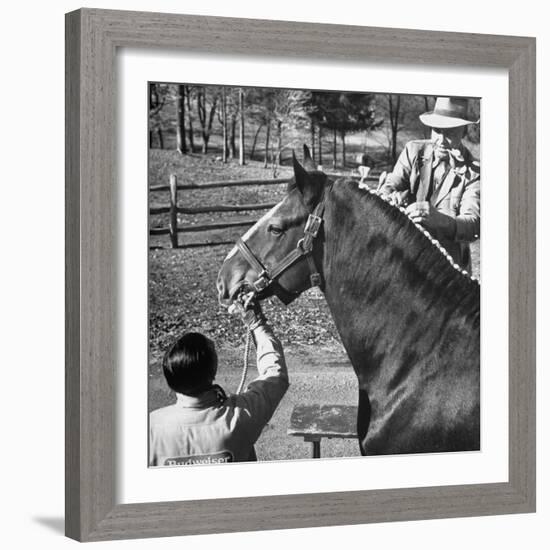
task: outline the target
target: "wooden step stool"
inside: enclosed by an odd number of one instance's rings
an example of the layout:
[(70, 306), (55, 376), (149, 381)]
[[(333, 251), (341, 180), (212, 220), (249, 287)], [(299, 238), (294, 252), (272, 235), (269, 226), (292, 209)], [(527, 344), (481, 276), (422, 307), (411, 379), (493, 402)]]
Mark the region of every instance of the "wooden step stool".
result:
[(291, 414), (290, 427), (287, 431), (288, 435), (303, 437), (305, 442), (312, 442), (312, 458), (321, 458), (321, 442), (323, 438), (357, 439), (356, 423), (357, 415), (357, 406), (335, 405), (302, 404), (295, 406)]

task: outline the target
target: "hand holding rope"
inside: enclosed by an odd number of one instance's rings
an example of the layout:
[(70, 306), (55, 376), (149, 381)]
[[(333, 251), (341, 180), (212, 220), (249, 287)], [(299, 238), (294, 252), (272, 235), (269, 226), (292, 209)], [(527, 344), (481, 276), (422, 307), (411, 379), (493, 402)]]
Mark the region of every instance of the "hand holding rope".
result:
[(240, 382), (236, 393), (239, 394), (243, 391), (246, 381), (249, 364), (249, 360), (253, 330), (265, 322), (265, 318), (259, 304), (255, 299), (255, 291), (248, 291), (243, 287), (236, 300), (229, 309), (229, 313), (235, 314), (239, 313), (246, 328), (245, 341), (245, 346), (243, 368)]

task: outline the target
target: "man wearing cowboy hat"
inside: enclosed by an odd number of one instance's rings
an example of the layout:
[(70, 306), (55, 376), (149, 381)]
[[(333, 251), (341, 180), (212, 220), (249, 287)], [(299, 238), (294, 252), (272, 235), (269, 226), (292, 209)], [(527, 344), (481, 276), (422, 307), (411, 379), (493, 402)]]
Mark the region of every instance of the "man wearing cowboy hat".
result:
[(468, 101), (464, 98), (438, 97), (433, 110), (420, 115), (421, 122), (432, 129), (431, 140), (415, 140), (406, 144), (393, 170), (379, 189), (380, 194), (387, 196), (396, 204), (407, 207), (407, 212), (414, 221), (424, 226), (442, 245), (460, 267), (471, 272), (471, 258), (469, 244), (479, 238), (480, 228), (480, 167), (462, 141), (467, 125), (480, 122), (468, 117)]

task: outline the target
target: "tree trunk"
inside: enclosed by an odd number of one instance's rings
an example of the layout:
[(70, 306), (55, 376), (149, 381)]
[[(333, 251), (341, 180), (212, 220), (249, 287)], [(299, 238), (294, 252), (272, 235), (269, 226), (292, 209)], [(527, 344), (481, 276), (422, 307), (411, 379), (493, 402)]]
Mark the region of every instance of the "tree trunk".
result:
[(209, 113), (207, 112), (206, 95), (205, 86), (197, 92), (197, 105), (199, 120), (201, 125), (203, 142), (202, 150), (203, 154), (207, 154), (208, 150), (208, 145), (213, 122), (216, 110), (218, 97), (216, 96), (213, 98)]
[[(431, 129), (425, 125), (424, 130), (424, 137), (428, 140), (431, 136)], [(424, 96), (425, 112), (426, 112), (430, 111), (429, 104), (428, 96)]]
[(209, 139), (211, 132), (212, 126), (216, 111), (217, 103), (217, 98), (216, 96), (213, 100), (209, 115), (207, 129), (208, 135), (208, 139)]
[(164, 149), (164, 141), (162, 128), (159, 125), (156, 130), (160, 149)]
[(233, 113), (232, 116), (231, 121), (230, 144), (230, 158), (232, 159), (236, 158), (236, 129), (237, 117), (237, 113)]
[(341, 132), (342, 150), (342, 166), (345, 171), (346, 165), (346, 145), (345, 140), (346, 132), (342, 130)]
[(337, 165), (337, 132), (335, 128), (333, 131), (333, 169), (336, 169)]
[(187, 146), (185, 132), (185, 85), (178, 85), (177, 88), (177, 149), (180, 154), (187, 154)]
[(185, 100), (186, 98), (187, 112), (188, 122), (189, 130), (188, 128), (189, 148), (190, 152), (195, 153), (194, 136), (193, 119), (192, 112), (189, 87), (186, 87), (186, 94)]
[(156, 84), (152, 83), (150, 85), (150, 109), (153, 109), (157, 107), (159, 103), (159, 98), (157, 90)]
[(395, 102), (392, 94), (390, 94), (388, 98), (389, 104), (390, 127), (391, 129), (391, 157), (394, 164), (397, 159), (397, 138), (399, 127), (399, 118), (400, 112), (401, 96), (397, 95)]
[(278, 165), (282, 165), (282, 123), (279, 119), (277, 122), (277, 163)]
[(271, 125), (269, 121), (266, 126), (265, 148), (264, 164), (264, 168), (268, 167), (269, 150), (270, 138), (270, 127)]
[(244, 109), (244, 93), (242, 87), (239, 90), (239, 122), (240, 120), (239, 129), (239, 164), (244, 166), (245, 162), (245, 132)]
[(222, 86), (222, 115), (221, 119), (222, 129), (222, 160), (225, 164), (227, 161), (227, 152), (228, 148), (227, 139), (227, 124), (226, 101), (226, 93), (225, 86)]
[(323, 162), (322, 149), (322, 128), (320, 125), (318, 128), (318, 164), (322, 166)]
[(270, 150), (270, 159), (272, 170), (272, 178), (277, 178), (278, 174), (278, 169), (277, 165), (275, 161), (274, 145), (274, 141), (272, 139)]
[(153, 143), (154, 135), (152, 130), (150, 128), (149, 133), (149, 148), (152, 149), (153, 147)]
[(315, 147), (315, 124), (313, 118), (311, 118), (310, 121), (311, 141), (311, 154), (313, 162), (315, 163), (316, 156)]
[(260, 132), (263, 127), (263, 124), (259, 124), (259, 125), (255, 133), (251, 149), (250, 158), (251, 159), (253, 160), (254, 155), (258, 137)]
[(199, 120), (201, 127), (201, 132), (203, 140), (202, 148), (201, 149), (204, 155), (207, 151), (207, 144), (208, 138), (205, 139), (205, 127), (206, 121), (205, 123), (206, 114), (205, 116), (204, 95), (204, 88), (202, 91), (199, 87), (197, 94), (197, 100), (196, 98), (197, 107), (197, 112)]
[(395, 163), (397, 159), (397, 130), (393, 130), (395, 131), (392, 131), (392, 138), (391, 153), (393, 162)]

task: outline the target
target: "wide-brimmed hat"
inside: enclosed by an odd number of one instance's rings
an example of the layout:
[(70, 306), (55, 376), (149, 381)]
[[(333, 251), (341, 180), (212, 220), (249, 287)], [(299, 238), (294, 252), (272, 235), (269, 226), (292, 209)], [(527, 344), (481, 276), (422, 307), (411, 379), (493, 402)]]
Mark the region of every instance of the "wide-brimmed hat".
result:
[(479, 122), (479, 119), (473, 119), (468, 116), (468, 102), (467, 98), (437, 97), (433, 111), (422, 113), (419, 117), (422, 123), (430, 127), (441, 128), (451, 128), (463, 126), (470, 124)]

